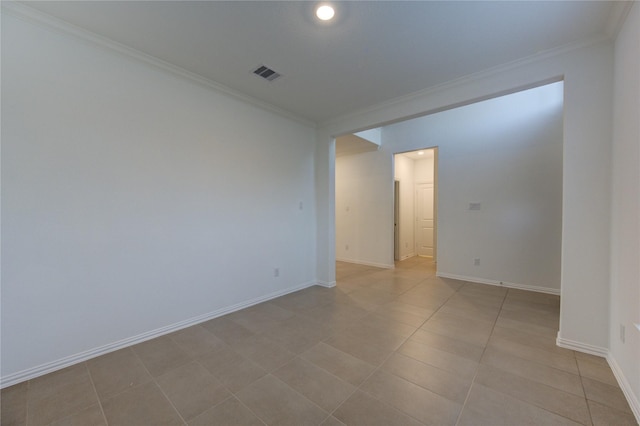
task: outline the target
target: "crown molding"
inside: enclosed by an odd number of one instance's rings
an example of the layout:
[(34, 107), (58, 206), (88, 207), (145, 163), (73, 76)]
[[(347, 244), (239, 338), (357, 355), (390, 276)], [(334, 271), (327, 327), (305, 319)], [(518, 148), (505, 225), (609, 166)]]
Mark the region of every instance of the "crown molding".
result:
[[(361, 109), (319, 123), (318, 128), (330, 128), (343, 122), (353, 120), (373, 113), (417, 100), (433, 94), (455, 88), (463, 84), (487, 78), (513, 69), (518, 68), (579, 49), (599, 44), (611, 42), (611, 38), (606, 34), (602, 33), (579, 41), (567, 44), (493, 67), (448, 81), (422, 90), (398, 97)], [(561, 80), (562, 76), (535, 84), (530, 87), (519, 88), (524, 89)], [(379, 127), (390, 123), (378, 123), (373, 127)], [(397, 120), (392, 120), (391, 123)]]
[(633, 6), (636, 1), (634, 0), (628, 1), (616, 1), (612, 7), (605, 26), (605, 32), (607, 36), (614, 40), (616, 39)]
[(315, 129), (317, 124), (315, 122), (238, 91), (188, 70), (105, 37), (79, 27), (13, 0), (1, 0), (1, 6), (2, 12), (45, 28), (60, 33), (73, 36), (97, 46), (145, 63), (182, 78), (189, 80), (218, 93), (223, 94), (278, 115)]

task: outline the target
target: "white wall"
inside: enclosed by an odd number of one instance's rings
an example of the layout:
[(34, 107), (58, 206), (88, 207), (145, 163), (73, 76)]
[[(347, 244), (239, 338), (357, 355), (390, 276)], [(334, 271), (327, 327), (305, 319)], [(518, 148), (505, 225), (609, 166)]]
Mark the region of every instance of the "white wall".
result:
[(415, 168), (414, 179), (416, 183), (434, 183), (435, 158), (434, 149), (429, 150), (425, 150), (425, 154), (426, 158), (419, 160), (414, 160)]
[(399, 249), (400, 261), (416, 255), (415, 254), (415, 197), (414, 192), (415, 185), (416, 161), (401, 155), (396, 155), (394, 159), (394, 168), (395, 180), (399, 181), (399, 218), (398, 222), (400, 235)]
[[(426, 145), (439, 147), (438, 254), (438, 274), (488, 282), (503, 282), (518, 286), (537, 288), (544, 291), (559, 292), (562, 206), (562, 82), (383, 127), (381, 151), (352, 157), (358, 160), (359, 167), (351, 170), (354, 179), (361, 179), (369, 197), (377, 201), (366, 209), (351, 212), (353, 223), (367, 222), (370, 232), (378, 234), (392, 223), (387, 212), (393, 198), (385, 181), (366, 181), (370, 176), (381, 177), (394, 153), (418, 149)], [(393, 256), (392, 245), (381, 234), (378, 238), (379, 244), (374, 246), (371, 234), (366, 241), (351, 241), (361, 256)], [(408, 183), (409, 196), (413, 199), (414, 185), (423, 175), (416, 176), (414, 166), (409, 169), (401, 164), (400, 170), (411, 174)], [(471, 202), (482, 202), (482, 211), (470, 212), (467, 205)], [(341, 175), (336, 175), (337, 200), (341, 191)], [(473, 258), (481, 258), (481, 266), (474, 266)], [(336, 164), (336, 170), (342, 169), (341, 158)], [(342, 234), (338, 227), (337, 238)], [(409, 214), (414, 218), (414, 208)]]
[[(315, 217), (314, 178), (315, 130), (141, 62), (68, 35), (28, 23), (8, 13), (2, 13), (2, 377), (4, 385), (111, 344), (150, 334), (242, 304), (315, 283)], [(275, 279), (273, 267), (280, 267), (280, 277)]]
[[(611, 297), (610, 360), (635, 411), (636, 418), (640, 421), (640, 330), (634, 327), (634, 323), (640, 324), (640, 205), (640, 125), (638, 119), (640, 115), (640, 6), (636, 3), (632, 8), (624, 26), (618, 36), (615, 47), (615, 83), (613, 116), (614, 120), (613, 134), (612, 183), (611, 282)], [(625, 327), (625, 343), (620, 340), (620, 325)]]
[(318, 276), (329, 282), (335, 279), (335, 265), (331, 256), (335, 246), (332, 222), (334, 175), (330, 172), (333, 166), (331, 159), (332, 136), (374, 127), (444, 109), (560, 78), (564, 78), (563, 175), (563, 214), (561, 280), (561, 316), (558, 342), (564, 346), (605, 355), (609, 342), (609, 301), (610, 155), (612, 123), (613, 47), (608, 40), (593, 40), (589, 43), (542, 54), (536, 57), (499, 67), (357, 112), (323, 124), (318, 128), (316, 189), (319, 217), (317, 238)]
[(400, 259), (403, 260), (416, 255), (415, 246), (415, 183), (420, 182), (433, 182), (433, 157), (417, 161), (401, 155), (390, 156), (377, 151), (337, 157), (335, 161), (335, 218), (336, 224), (335, 247), (337, 260), (387, 268), (394, 268), (393, 201), (393, 179), (400, 181), (400, 216), (399, 220), (400, 242)]
[[(389, 190), (393, 192), (392, 160), (379, 155), (377, 151), (338, 157), (335, 162), (335, 176), (336, 184), (335, 195), (336, 245), (336, 259), (346, 261), (381, 267), (393, 267), (393, 202), (387, 204), (385, 196)], [(391, 249), (391, 259), (386, 255)], [(390, 247), (385, 246), (388, 242)]]

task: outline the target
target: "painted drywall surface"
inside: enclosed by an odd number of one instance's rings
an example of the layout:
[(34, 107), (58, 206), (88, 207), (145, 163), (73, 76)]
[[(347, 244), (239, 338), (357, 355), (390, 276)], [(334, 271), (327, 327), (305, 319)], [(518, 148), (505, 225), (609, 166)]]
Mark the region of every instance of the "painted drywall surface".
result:
[(380, 145), (381, 141), (381, 129), (371, 129), (364, 131), (356, 133), (355, 134), (355, 135), (367, 140), (368, 141), (378, 146)]
[(415, 170), (414, 175), (414, 179), (416, 183), (434, 183), (434, 164), (435, 158), (432, 150), (427, 150), (426, 158), (419, 160), (414, 160)]
[[(335, 201), (336, 223), (336, 259), (382, 267), (393, 267), (393, 204), (382, 204), (385, 200), (380, 187), (393, 191), (393, 182), (391, 166), (392, 161), (375, 151), (366, 153), (337, 157), (335, 165), (336, 197)], [(379, 242), (387, 241), (391, 234), (391, 259), (388, 255), (389, 248)], [(389, 221), (389, 210), (392, 217)]]
[[(560, 288), (560, 252), (562, 189), (562, 82), (551, 85), (384, 127), (382, 132), (383, 142), (381, 151), (341, 158), (336, 161), (336, 218), (337, 254), (343, 249), (343, 238), (359, 262), (384, 263), (389, 261), (390, 248), (374, 242), (385, 242), (378, 235), (393, 221), (387, 215), (391, 195), (383, 170), (394, 153), (421, 148), (426, 144), (439, 147), (440, 159), (439, 192), (439, 273), (553, 289)], [(430, 178), (405, 157), (397, 155), (395, 177), (401, 181), (401, 256), (408, 256), (406, 241), (411, 241), (411, 252), (414, 248), (414, 183)], [(482, 211), (470, 212), (467, 205), (471, 202), (481, 202)], [(347, 213), (344, 205), (344, 197), (350, 197)], [(480, 266), (474, 266), (474, 258), (481, 258)]]
[[(2, 377), (7, 375), (276, 292), (315, 281), (314, 130), (290, 120), (236, 100), (137, 61), (77, 39), (27, 23), (9, 14), (2, 15)], [(280, 277), (274, 278), (274, 267), (280, 267)]]
[(565, 72), (564, 146), (563, 159), (563, 222), (561, 312), (559, 340), (568, 346), (576, 342), (578, 348), (586, 344), (585, 349), (602, 353), (608, 346), (609, 320), (609, 261), (611, 158), (613, 71), (613, 49), (610, 44), (599, 49), (591, 49), (590, 54), (576, 58), (575, 66)]
[(319, 127), (316, 131), (315, 172), (316, 233), (316, 276), (319, 283), (329, 286), (336, 285), (336, 245), (335, 170), (335, 151), (336, 145), (335, 136)]
[(415, 161), (401, 155), (395, 155), (394, 168), (395, 180), (399, 181), (399, 220), (398, 222), (400, 235), (399, 248), (400, 259), (403, 260), (415, 255), (415, 198), (414, 194), (415, 180)]
[[(640, 114), (640, 7), (635, 3), (616, 41), (615, 50), (615, 72), (613, 145), (612, 168), (613, 173), (612, 182), (611, 286), (611, 313), (610, 344), (611, 356), (622, 371), (635, 397), (636, 416), (640, 417), (640, 348), (640, 330), (634, 327), (634, 323), (640, 323), (640, 232), (640, 125), (638, 121)], [(625, 326), (625, 343), (621, 338), (620, 325)]]
[[(547, 54), (458, 80), (451, 83), (323, 123), (318, 130), (319, 146), (330, 143), (330, 136), (348, 133), (356, 129), (371, 128), (405, 118), (414, 117), (445, 108), (563, 77), (565, 85), (563, 140), (563, 214), (561, 291), (562, 299), (559, 340), (574, 346), (583, 345), (597, 350), (609, 347), (609, 244), (610, 214), (609, 209), (611, 124), (612, 120), (611, 102), (613, 75), (613, 45), (607, 40), (596, 40), (591, 43)], [(324, 171), (332, 167), (331, 163), (316, 162), (317, 175), (327, 178), (316, 183), (316, 193), (327, 194), (334, 186), (333, 175)], [(331, 259), (318, 256), (318, 273), (331, 279), (335, 276)], [(327, 196), (318, 199), (320, 209), (331, 210), (333, 199)], [(318, 252), (334, 248), (322, 245), (333, 241), (319, 241)], [(329, 228), (318, 233), (330, 236), (334, 234), (334, 229)]]
[[(439, 148), (438, 273), (554, 289), (560, 287), (560, 249), (562, 186), (562, 82), (490, 100), (389, 126), (383, 127), (383, 147), (390, 152), (423, 146), (426, 142)], [(469, 211), (469, 203), (481, 203), (481, 211)], [(480, 258), (480, 266), (474, 266), (474, 258)]]

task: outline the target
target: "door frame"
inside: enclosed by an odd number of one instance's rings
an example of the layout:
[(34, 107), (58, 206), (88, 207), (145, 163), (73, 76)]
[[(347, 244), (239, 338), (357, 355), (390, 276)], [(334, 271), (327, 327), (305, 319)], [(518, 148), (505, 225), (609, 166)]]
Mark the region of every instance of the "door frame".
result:
[(433, 247), (433, 264), (437, 263), (438, 234), (438, 190), (439, 186), (438, 177), (438, 167), (439, 161), (438, 156), (439, 152), (439, 148), (436, 146), (432, 148), (434, 153), (434, 166), (433, 173), (434, 195), (433, 206), (434, 224)]
[[(394, 252), (393, 254), (394, 260), (401, 260), (396, 258), (400, 251), (399, 231), (400, 229), (399, 216), (396, 217), (395, 205), (396, 201), (395, 195), (397, 190), (396, 185), (401, 181), (395, 177), (395, 167), (396, 155), (422, 151), (432, 150), (434, 154), (433, 173), (434, 197), (433, 204), (434, 202), (434, 229), (433, 256), (432, 260), (434, 264), (437, 263), (438, 235), (438, 193), (439, 180), (438, 178), (439, 150), (438, 146), (430, 146), (432, 147), (419, 148), (408, 151), (401, 151), (393, 152), (392, 156), (393, 162), (393, 179), (394, 184), (392, 187), (393, 195), (392, 193), (393, 207), (394, 211), (393, 216), (394, 223), (392, 223), (394, 235)], [(415, 231), (416, 206), (414, 202), (414, 226), (414, 256), (417, 256), (417, 244), (415, 236)], [(398, 232), (398, 241), (396, 241), (396, 223)], [(419, 182), (413, 182), (414, 187)], [(415, 187), (414, 189), (414, 200), (415, 202)]]
[(400, 226), (399, 222), (400, 216), (400, 181), (396, 179), (394, 182), (394, 261), (399, 261), (401, 256), (400, 255)]

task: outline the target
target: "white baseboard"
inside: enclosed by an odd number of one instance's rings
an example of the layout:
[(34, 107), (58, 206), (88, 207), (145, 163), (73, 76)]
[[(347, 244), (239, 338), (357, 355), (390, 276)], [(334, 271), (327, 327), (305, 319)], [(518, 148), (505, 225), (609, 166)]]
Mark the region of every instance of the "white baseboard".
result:
[(402, 261), (416, 256), (416, 254), (415, 253), (411, 253), (400, 257), (400, 261)]
[(560, 347), (605, 358), (611, 369), (620, 387), (623, 392), (638, 423), (640, 424), (640, 400), (633, 390), (618, 364), (611, 354), (609, 349), (571, 340), (562, 338), (559, 332), (555, 343)]
[(606, 357), (607, 361), (613, 372), (616, 379), (626, 398), (635, 417), (639, 425), (640, 423), (640, 400), (637, 395), (635, 395), (631, 386), (617, 363), (610, 353)]
[(153, 330), (115, 342), (72, 355), (34, 367), (4, 376), (0, 378), (0, 389), (50, 373), (70, 366), (117, 350), (149, 340), (222, 316), (272, 299), (316, 285), (316, 281), (305, 283), (262, 296), (208, 313)]
[(556, 340), (556, 345), (563, 348), (568, 349), (601, 357), (605, 358), (608, 356), (609, 350), (606, 348), (592, 345), (584, 343), (563, 338), (560, 335), (559, 331)]
[(443, 272), (437, 272), (436, 276), (440, 277), (472, 282), (502, 287), (518, 289), (536, 292), (556, 295), (560, 295), (560, 290), (552, 288), (520, 284), (498, 281), (475, 277), (465, 276)]
[(317, 285), (328, 288), (332, 288), (336, 286), (336, 281), (326, 282), (328, 281), (323, 281), (319, 280), (316, 284)]
[(373, 262), (363, 261), (351, 259), (343, 258), (336, 258), (336, 261), (338, 261), (356, 264), (375, 267), (389, 269), (393, 269), (395, 268), (395, 264), (385, 264)]

